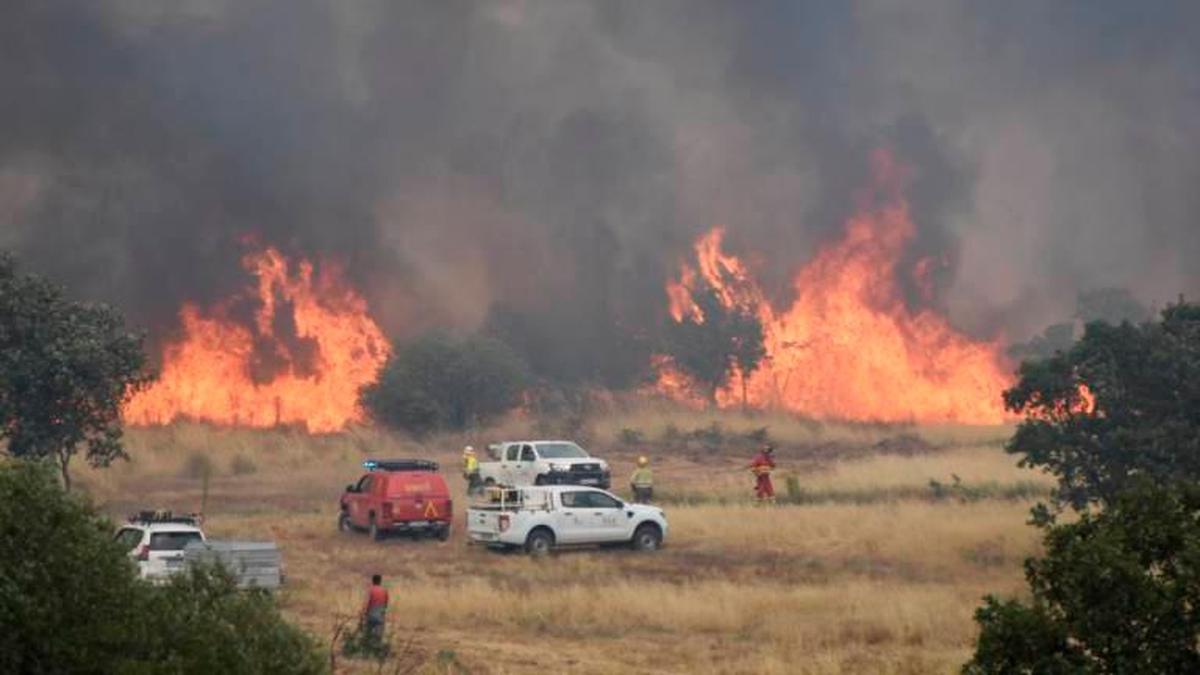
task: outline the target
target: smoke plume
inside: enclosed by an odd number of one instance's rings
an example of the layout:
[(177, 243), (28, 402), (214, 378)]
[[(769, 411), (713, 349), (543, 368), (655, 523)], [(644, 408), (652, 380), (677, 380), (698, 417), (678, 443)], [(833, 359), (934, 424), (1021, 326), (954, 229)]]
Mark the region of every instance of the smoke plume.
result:
[(663, 285), (698, 234), (724, 224), (730, 245), (758, 267), (767, 292), (786, 297), (797, 268), (839, 231), (866, 179), (869, 152), (886, 145), (911, 169), (910, 195), (919, 234), (911, 259), (933, 258), (937, 302), (956, 326), (976, 335), (1023, 338), (1071, 312), (1080, 289), (1125, 286), (1147, 305), (1200, 289), (1200, 190), (1200, 5), (1192, 2), (1130, 3), (1121, 0), (981, 3), (862, 0), (842, 3), (662, 1), (330, 2), (279, 0), (95, 0), (9, 0), (0, 7), (0, 247), (13, 249), (27, 267), (69, 284), (74, 292), (114, 303), (158, 337), (171, 334), (182, 302), (211, 303), (248, 283), (240, 262), (246, 233), (289, 253), (341, 263), (392, 337), (402, 338), (433, 327), (500, 330), (542, 368), (577, 380), (618, 380), (665, 314)]

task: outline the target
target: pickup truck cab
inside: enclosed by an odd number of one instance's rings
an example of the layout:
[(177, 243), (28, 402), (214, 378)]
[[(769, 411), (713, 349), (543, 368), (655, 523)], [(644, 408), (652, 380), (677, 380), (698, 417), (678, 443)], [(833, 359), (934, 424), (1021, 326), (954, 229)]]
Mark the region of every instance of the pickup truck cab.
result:
[(366, 531), (374, 541), (381, 540), (390, 533), (403, 533), (413, 535), (429, 534), (444, 541), (450, 537), (453, 505), (445, 479), (438, 472), (438, 463), (424, 460), (367, 460), (363, 464), (366, 471), (358, 481), (347, 486), (339, 501), (338, 529), (344, 531)]
[(485, 485), (515, 487), (534, 485), (584, 485), (607, 489), (611, 484), (611, 470), (605, 461), (592, 457), (576, 443), (569, 441), (518, 441), (490, 445), (489, 451), (494, 460), (480, 463), (480, 477)]
[(186, 569), (185, 549), (190, 542), (206, 542), (206, 537), (200, 526), (200, 517), (193, 515), (177, 515), (162, 511), (144, 511), (130, 517), (126, 523), (119, 528), (114, 539), (123, 546), (137, 565), (140, 577), (147, 580), (160, 582)]
[(652, 506), (626, 503), (607, 491), (580, 486), (545, 486), (491, 490), (491, 499), (470, 505), (467, 512), (468, 534), (470, 541), (494, 547), (521, 547), (531, 554), (538, 555), (547, 553), (559, 546), (626, 544), (637, 550), (650, 551), (658, 549), (667, 535), (668, 525), (662, 510)]

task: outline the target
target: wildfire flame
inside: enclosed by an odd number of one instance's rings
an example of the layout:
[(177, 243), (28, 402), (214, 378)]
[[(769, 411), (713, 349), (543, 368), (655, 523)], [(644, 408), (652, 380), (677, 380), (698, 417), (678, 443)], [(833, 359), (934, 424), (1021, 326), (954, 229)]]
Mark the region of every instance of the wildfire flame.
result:
[[(324, 262), (314, 274), (314, 266), (305, 259), (293, 265), (277, 250), (270, 247), (245, 254), (241, 264), (256, 278), (256, 286), (205, 311), (188, 302), (179, 312), (182, 336), (164, 347), (161, 378), (129, 401), (123, 411), (126, 421), (134, 425), (159, 425), (185, 418), (230, 425), (264, 427), (297, 423), (313, 433), (333, 432), (362, 417), (357, 401), (359, 387), (372, 381), (390, 352), (385, 337), (368, 312), (365, 300), (344, 281), (340, 267)], [(253, 322), (235, 320), (238, 309), (252, 308)]]
[[(727, 407), (746, 405), (777, 408), (819, 418), (883, 421), (998, 423), (1006, 419), (1000, 393), (1011, 384), (998, 342), (977, 342), (956, 331), (942, 316), (929, 309), (913, 310), (905, 302), (896, 278), (902, 256), (916, 232), (902, 188), (904, 171), (887, 151), (878, 151), (871, 157), (874, 188), (845, 226), (843, 239), (820, 250), (793, 278), (794, 299), (790, 307), (776, 311), (741, 260), (722, 251), (724, 230), (717, 226), (695, 243), (695, 264), (682, 263), (679, 279), (667, 282), (666, 291), (672, 320), (703, 323), (705, 318), (694, 299), (707, 288), (714, 291), (724, 307), (752, 313), (762, 322), (767, 358), (742, 383), (740, 373), (732, 372), (729, 384), (715, 393), (717, 405)], [(668, 358), (656, 359), (658, 392), (679, 400), (695, 402), (697, 390)], [(930, 292), (929, 271), (933, 261), (923, 260), (912, 271), (914, 284), (923, 296)]]

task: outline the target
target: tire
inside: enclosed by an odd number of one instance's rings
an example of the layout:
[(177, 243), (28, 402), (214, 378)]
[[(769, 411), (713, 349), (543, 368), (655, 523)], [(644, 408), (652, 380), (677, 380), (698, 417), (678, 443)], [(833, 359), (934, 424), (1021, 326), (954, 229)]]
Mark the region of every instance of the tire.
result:
[(372, 515), (369, 521), (368, 532), (369, 538), (374, 541), (381, 541), (383, 538), (383, 533), (378, 527), (374, 516)]
[(348, 533), (353, 531), (353, 527), (348, 515), (344, 512), (339, 514), (337, 526), (340, 532)]
[(555, 542), (554, 535), (548, 529), (542, 528), (538, 528), (529, 534), (526, 540), (524, 547), (525, 551), (530, 555), (536, 557), (542, 557), (547, 555), (553, 550)]
[(485, 488), (492, 488), (496, 486), (496, 481), (490, 477), (485, 480), (483, 484)]
[(535, 479), (535, 485), (542, 486), (547, 484), (547, 478), (543, 475), (538, 475)]
[(447, 525), (437, 530), (436, 535), (437, 539), (444, 542), (450, 539), (451, 533), (451, 527), (448, 523)]
[(659, 527), (651, 523), (644, 523), (637, 527), (630, 543), (633, 549), (639, 551), (654, 551), (660, 549), (662, 542), (662, 533)]

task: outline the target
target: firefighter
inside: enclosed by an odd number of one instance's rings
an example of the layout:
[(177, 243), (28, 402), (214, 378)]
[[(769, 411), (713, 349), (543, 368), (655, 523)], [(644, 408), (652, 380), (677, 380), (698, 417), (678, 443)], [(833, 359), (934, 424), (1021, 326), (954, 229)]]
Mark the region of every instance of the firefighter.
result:
[(369, 639), (376, 645), (382, 645), (383, 641), (386, 616), (389, 598), (387, 589), (382, 586), (382, 576), (375, 573), (372, 577), (372, 583), (368, 590), (366, 602), (364, 606), (362, 618)]
[(467, 482), (467, 494), (470, 496), (478, 494), (482, 491), (482, 483), (480, 479), (480, 474), (479, 463), (475, 452), (472, 446), (466, 446), (463, 451), (463, 475)]
[(634, 503), (646, 504), (650, 503), (653, 497), (653, 477), (652, 472), (648, 465), (650, 460), (645, 456), (640, 456), (637, 461), (637, 467), (631, 477), (631, 485)]
[(771, 479), (771, 474), (775, 467), (773, 446), (766, 444), (755, 457), (749, 467), (750, 471), (755, 475), (755, 493), (759, 503), (773, 503), (775, 498), (773, 485)]

